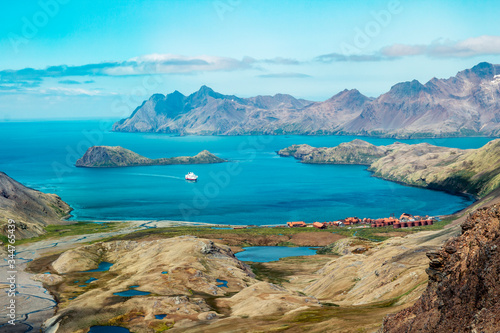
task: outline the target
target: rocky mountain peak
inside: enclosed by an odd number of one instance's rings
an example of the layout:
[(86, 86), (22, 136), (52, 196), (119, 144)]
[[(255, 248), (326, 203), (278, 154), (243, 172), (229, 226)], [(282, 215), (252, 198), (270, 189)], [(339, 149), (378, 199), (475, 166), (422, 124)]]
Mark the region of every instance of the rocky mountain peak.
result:
[(211, 88), (205, 85), (202, 85), (198, 91), (199, 94), (206, 95), (211, 95), (209, 94), (214, 93), (214, 90)]
[(389, 92), (393, 96), (401, 98), (408, 97), (413, 98), (419, 96), (421, 92), (427, 92), (427, 88), (417, 80), (413, 79), (415, 80), (399, 83), (393, 86)]
[(337, 94), (332, 97), (332, 98), (353, 101), (357, 101), (359, 100), (366, 101), (371, 99), (361, 93), (356, 89), (352, 89), (348, 90), (349, 89), (344, 89), (344, 90)]
[(158, 93), (154, 94), (148, 99), (151, 101), (157, 102), (165, 99), (166, 96), (162, 94)]
[(185, 97), (184, 95), (177, 90), (175, 90), (175, 91), (167, 95), (168, 98), (169, 96), (178, 98), (181, 97)]
[(204, 104), (205, 104), (209, 97), (216, 99), (223, 99), (228, 97), (228, 96), (215, 92), (214, 90), (209, 87), (205, 85), (202, 85), (198, 91), (194, 93), (187, 97), (188, 101), (188, 103), (190, 103), (193, 108), (195, 108)]
[(457, 74), (457, 77), (472, 81), (472, 82), (477, 83), (483, 80), (493, 80), (494, 76), (500, 74), (500, 66), (496, 65), (486, 62), (481, 62), (475, 66), (470, 69), (463, 70)]
[(494, 77), (497, 73), (496, 74), (496, 69), (494, 65), (490, 63), (484, 62), (482, 62), (472, 68), (471, 71), (473, 73), (480, 77), (485, 78), (490, 78)]

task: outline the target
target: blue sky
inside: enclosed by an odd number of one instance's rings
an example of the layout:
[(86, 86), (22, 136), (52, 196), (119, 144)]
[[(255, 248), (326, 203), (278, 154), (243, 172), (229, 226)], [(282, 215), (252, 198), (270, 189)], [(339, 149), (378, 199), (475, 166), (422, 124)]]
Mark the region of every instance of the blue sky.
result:
[(126, 117), (140, 103), (154, 93), (167, 93), (177, 90), (189, 95), (205, 84), (222, 93), (238, 95), (242, 97), (288, 93), (300, 98), (324, 100), (344, 89), (356, 88), (366, 95), (376, 97), (398, 82), (416, 79), (424, 83), (433, 77), (449, 77), (482, 61), (500, 63), (500, 26), (497, 19), (500, 8), (499, 1), (298, 1), (215, 0), (207, 1), (117, 1), (40, 0), (4, 3), (0, 16), (0, 120), (69, 118)]

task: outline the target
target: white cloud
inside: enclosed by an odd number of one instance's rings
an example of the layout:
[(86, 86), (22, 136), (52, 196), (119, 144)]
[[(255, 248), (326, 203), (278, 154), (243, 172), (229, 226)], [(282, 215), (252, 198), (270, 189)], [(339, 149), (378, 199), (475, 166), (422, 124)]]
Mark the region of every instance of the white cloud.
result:
[(256, 61), (248, 57), (241, 60), (227, 57), (210, 56), (204, 55), (192, 57), (179, 55), (167, 54), (151, 54), (133, 58), (118, 66), (108, 68), (104, 69), (103, 73), (112, 76), (135, 75), (162, 74), (188, 73), (217, 71), (231, 71), (251, 68), (252, 64)]
[(37, 92), (44, 95), (53, 95), (76, 96), (80, 95), (91, 96), (100, 96), (117, 95), (113, 92), (104, 92), (100, 90), (91, 90), (79, 88), (52, 87), (40, 89)]
[(415, 56), (426, 56), (434, 58), (459, 58), (478, 57), (490, 55), (500, 55), (500, 36), (496, 36), (482, 35), (484, 36), (474, 37), (459, 41), (454, 41), (447, 39), (440, 39), (428, 44), (421, 44), (413, 45), (397, 43), (382, 48), (374, 53), (368, 54), (344, 55), (340, 53), (334, 53), (322, 55), (315, 58), (316, 61), (325, 63), (350, 61), (348, 62), (364, 62), (387, 61), (393, 60), (404, 57)]

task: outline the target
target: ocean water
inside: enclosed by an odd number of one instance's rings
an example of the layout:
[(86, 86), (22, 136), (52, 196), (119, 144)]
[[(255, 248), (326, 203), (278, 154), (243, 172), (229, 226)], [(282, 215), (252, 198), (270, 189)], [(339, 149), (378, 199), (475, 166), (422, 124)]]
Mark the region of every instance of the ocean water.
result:
[[(315, 146), (334, 146), (357, 138), (352, 136), (272, 136), (210, 137), (190, 136), (184, 137), (156, 134), (110, 132), (112, 121), (87, 120), (83, 121), (11, 122), (0, 123), (2, 142), (0, 146), (0, 170), (27, 186), (49, 193), (56, 193), (74, 208), (72, 219), (81, 220), (162, 219), (230, 224), (281, 224), (292, 220), (317, 221), (330, 221), (350, 216), (374, 218), (403, 213), (436, 215), (454, 212), (471, 204), (470, 199), (441, 192), (405, 186), (372, 177), (365, 166), (339, 165), (311, 165), (298, 163), (295, 159), (279, 157), (275, 152), (292, 144), (306, 143)], [(92, 145), (119, 145), (151, 158), (187, 155), (193, 155), (204, 149), (230, 161), (229, 163), (206, 165), (183, 165), (93, 169), (73, 167), (75, 162)], [(400, 140), (407, 143), (428, 142), (432, 144), (460, 148), (478, 148), (487, 143), (491, 138), (452, 138), (448, 139)], [(389, 144), (398, 140), (359, 137), (374, 144)], [(184, 175), (191, 170), (200, 176), (197, 183), (185, 182)]]

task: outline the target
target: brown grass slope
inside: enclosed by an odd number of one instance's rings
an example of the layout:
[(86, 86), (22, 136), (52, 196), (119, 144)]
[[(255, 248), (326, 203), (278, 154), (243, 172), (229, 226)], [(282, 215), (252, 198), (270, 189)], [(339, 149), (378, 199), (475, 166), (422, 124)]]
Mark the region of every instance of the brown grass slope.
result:
[(16, 234), (18, 238), (27, 238), (39, 235), (45, 232), (43, 227), (49, 224), (61, 223), (61, 219), (68, 217), (71, 210), (70, 206), (66, 203), (58, 196), (54, 194), (46, 194), (36, 190), (29, 188), (14, 180), (4, 173), (0, 171), (0, 222), (1, 234), (6, 235), (8, 218), (16, 221)]

